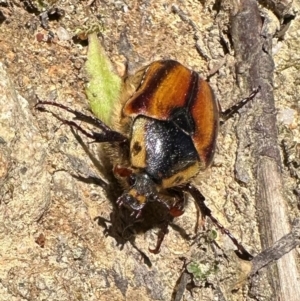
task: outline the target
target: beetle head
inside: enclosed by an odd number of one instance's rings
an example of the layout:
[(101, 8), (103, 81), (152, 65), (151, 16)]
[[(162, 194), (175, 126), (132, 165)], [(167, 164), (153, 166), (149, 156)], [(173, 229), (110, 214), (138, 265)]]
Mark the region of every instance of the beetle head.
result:
[(157, 195), (157, 189), (155, 184), (151, 178), (145, 173), (132, 173), (128, 178), (128, 183), (129, 181), (130, 188), (119, 197), (117, 201), (118, 204), (127, 206), (131, 208), (135, 211), (140, 211), (144, 207), (147, 202), (156, 200), (158, 196)]

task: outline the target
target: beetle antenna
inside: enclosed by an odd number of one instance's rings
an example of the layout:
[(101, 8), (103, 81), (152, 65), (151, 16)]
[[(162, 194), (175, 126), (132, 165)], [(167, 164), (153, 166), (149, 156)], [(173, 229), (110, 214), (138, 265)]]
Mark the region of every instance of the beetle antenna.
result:
[[(68, 107), (58, 103), (50, 101), (39, 101), (35, 106), (35, 108), (41, 111), (47, 112), (52, 114), (56, 118), (63, 123), (73, 128), (75, 128), (87, 137), (93, 139), (95, 143), (110, 142), (127, 142), (127, 138), (120, 133), (113, 130), (104, 123), (98, 118), (86, 115), (76, 110), (74, 110)], [(76, 122), (62, 118), (58, 115), (46, 109), (45, 110), (45, 105), (55, 106), (67, 111), (72, 114), (76, 117), (74, 119), (88, 123), (100, 129), (102, 132), (87, 131), (76, 123)]]

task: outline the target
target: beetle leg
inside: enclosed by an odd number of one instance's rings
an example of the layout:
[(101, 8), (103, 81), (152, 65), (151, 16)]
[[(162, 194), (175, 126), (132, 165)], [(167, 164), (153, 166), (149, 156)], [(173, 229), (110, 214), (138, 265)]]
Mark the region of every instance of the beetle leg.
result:
[(169, 214), (173, 217), (177, 217), (181, 216), (184, 212), (185, 203), (185, 195), (183, 191), (182, 190), (174, 189), (168, 189), (168, 193), (174, 197), (175, 201), (173, 205), (172, 206), (168, 206), (169, 212)]
[(260, 86), (258, 87), (252, 91), (252, 93), (247, 97), (241, 100), (236, 104), (227, 109), (228, 110), (222, 111), (220, 109), (220, 123), (221, 125), (227, 120), (233, 116), (233, 114), (237, 113), (239, 109), (243, 107), (243, 106), (254, 98), (259, 91), (260, 90)]
[(116, 164), (113, 169), (113, 172), (114, 174), (119, 176), (120, 177), (124, 177), (129, 178), (133, 173), (132, 169), (125, 167), (122, 166), (118, 164)]
[(166, 234), (168, 234), (168, 228), (170, 220), (168, 219), (162, 223), (160, 230), (158, 234), (157, 242), (155, 248), (153, 249), (148, 248), (149, 252), (153, 253), (154, 254), (158, 254), (160, 252), (160, 248)]
[(253, 256), (246, 250), (230, 232), (230, 231), (223, 226), (212, 214), (211, 210), (204, 203), (205, 199), (203, 195), (201, 193), (196, 187), (189, 183), (182, 188), (191, 194), (203, 215), (208, 216), (219, 229), (229, 237), (237, 248), (237, 255), (241, 258), (248, 261), (252, 260)]
[[(69, 126), (75, 128), (89, 138), (93, 139), (94, 141), (99, 143), (106, 142), (127, 142), (128, 139), (120, 133), (113, 130), (104, 123), (99, 119), (95, 117), (86, 115), (61, 104), (49, 101), (39, 101), (35, 106), (35, 108), (41, 111), (45, 111), (50, 113), (64, 124)], [(97, 132), (91, 131), (89, 132), (84, 129), (75, 122), (73, 121), (64, 119), (52, 112), (45, 109), (44, 105), (49, 105), (58, 107), (71, 113), (76, 117), (74, 119), (88, 123), (100, 129), (102, 132)]]
[(153, 249), (148, 248), (149, 252), (153, 253), (154, 254), (158, 254), (161, 246), (166, 234), (169, 232), (168, 227), (172, 219), (181, 215), (185, 212), (183, 211), (184, 201), (184, 194), (180, 191), (171, 190), (174, 192), (178, 198), (174, 205), (170, 206), (165, 202), (162, 200), (158, 198), (156, 200), (165, 205), (169, 211), (168, 217), (162, 224), (159, 231), (157, 240), (156, 247)]
[(174, 195), (174, 199), (175, 197), (177, 199), (175, 203), (171, 206), (166, 202), (162, 199), (161, 199), (157, 196), (155, 200), (165, 205), (168, 210), (168, 215), (167, 219), (163, 222), (160, 228), (158, 235), (156, 246), (153, 250), (149, 248), (149, 252), (156, 254), (158, 254), (160, 250), (160, 248), (166, 234), (168, 234), (168, 227), (170, 223), (170, 222), (174, 217), (178, 217), (184, 213), (183, 207), (184, 209), (185, 200), (184, 193), (181, 191), (173, 189), (169, 189), (169, 193)]

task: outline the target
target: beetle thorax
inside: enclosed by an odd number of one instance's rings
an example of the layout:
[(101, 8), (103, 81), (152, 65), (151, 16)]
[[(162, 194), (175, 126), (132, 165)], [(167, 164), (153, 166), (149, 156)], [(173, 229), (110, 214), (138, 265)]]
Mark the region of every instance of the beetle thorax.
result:
[(199, 158), (191, 137), (185, 133), (171, 121), (163, 121), (143, 116), (139, 116), (133, 121), (130, 146), (130, 159), (132, 167), (137, 168), (148, 174), (151, 179), (156, 183), (162, 186), (162, 188), (167, 188), (177, 186), (186, 182), (198, 173), (199, 169)]

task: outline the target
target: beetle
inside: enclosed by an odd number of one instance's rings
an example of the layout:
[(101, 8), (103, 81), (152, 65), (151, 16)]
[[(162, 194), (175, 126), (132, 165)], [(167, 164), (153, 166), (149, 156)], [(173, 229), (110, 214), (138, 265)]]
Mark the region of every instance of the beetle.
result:
[[(257, 94), (258, 89), (254, 90), (249, 96), (225, 112), (221, 112), (220, 107), (208, 82), (200, 77), (198, 73), (189, 69), (178, 62), (173, 60), (160, 60), (152, 63), (138, 72), (138, 83), (132, 95), (116, 109), (115, 128), (111, 128), (95, 117), (89, 116), (60, 104), (53, 102), (39, 101), (35, 107), (41, 110), (45, 110), (44, 105), (54, 105), (66, 110), (74, 115), (76, 120), (85, 121), (99, 128), (101, 132), (87, 131), (72, 120), (65, 120), (55, 115), (62, 122), (78, 130), (96, 142), (101, 143), (108, 142), (109, 151), (113, 153), (113, 174), (121, 183), (124, 188), (124, 192), (117, 200), (117, 204), (128, 207), (136, 217), (141, 216), (146, 205), (151, 202), (159, 202), (167, 208), (170, 219), (183, 214), (185, 201), (188, 193), (193, 197), (197, 205), (204, 216), (209, 216), (216, 225), (231, 238), (237, 247), (241, 257), (248, 259), (252, 257), (230, 232), (221, 225), (212, 215), (210, 210), (204, 203), (205, 199), (199, 190), (191, 183), (192, 179), (209, 167), (213, 161), (220, 122), (227, 119), (240, 108)], [(159, 237), (156, 248), (150, 251), (158, 253), (164, 236), (167, 232), (168, 222), (166, 222)]]

